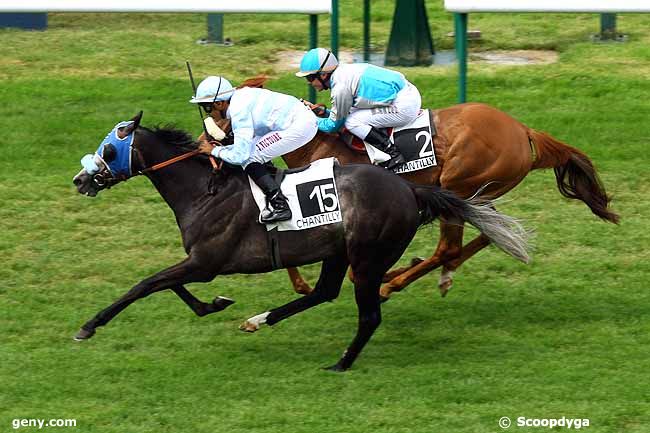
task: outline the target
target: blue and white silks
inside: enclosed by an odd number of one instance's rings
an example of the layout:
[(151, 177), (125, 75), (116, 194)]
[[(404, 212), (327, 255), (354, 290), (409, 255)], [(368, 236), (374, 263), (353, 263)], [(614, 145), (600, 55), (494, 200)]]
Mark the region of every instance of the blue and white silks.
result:
[(399, 72), (364, 63), (342, 64), (331, 75), (331, 95), (332, 109), (329, 113), (329, 117), (318, 119), (319, 130), (326, 132), (335, 132), (343, 125), (352, 107), (364, 109), (369, 108), (390, 106), (398, 94), (407, 84), (405, 77)]
[(226, 115), (231, 121), (231, 125), (234, 136), (234, 144), (222, 147), (218, 146), (212, 152), (213, 156), (217, 157), (231, 164), (242, 166), (247, 162), (255, 150), (255, 137), (260, 137), (272, 131), (280, 131), (288, 129), (298, 114), (305, 111), (304, 106), (296, 97), (264, 89), (245, 87), (234, 91)]
[[(134, 136), (134, 132), (121, 139), (118, 137), (118, 129), (131, 125), (134, 121), (122, 121), (117, 124), (100, 144), (94, 155), (85, 155), (81, 160), (81, 164), (89, 174), (93, 174), (101, 170), (96, 161), (97, 158), (106, 166), (114, 177), (121, 176), (131, 177), (131, 152)], [(112, 145), (116, 152), (116, 157), (108, 163), (104, 158), (104, 151), (107, 144)]]

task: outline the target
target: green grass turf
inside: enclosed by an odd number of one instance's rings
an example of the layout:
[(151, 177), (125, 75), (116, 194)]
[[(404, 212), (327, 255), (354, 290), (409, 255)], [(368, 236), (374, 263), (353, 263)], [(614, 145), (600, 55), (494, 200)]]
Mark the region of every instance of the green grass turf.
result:
[[(70, 181), (83, 154), (93, 152), (111, 126), (143, 109), (145, 126), (172, 123), (195, 134), (200, 131), (195, 108), (186, 103), (191, 93), (184, 66), (185, 59), (192, 61), (197, 79), (219, 72), (237, 81), (262, 71), (272, 76), (269, 88), (306, 97), (305, 83), (274, 67), (280, 50), (305, 48), (307, 17), (279, 15), (226, 15), (226, 33), (237, 45), (226, 48), (194, 44), (205, 32), (205, 15), (87, 14), (51, 14), (48, 32), (0, 31), (0, 231), (0, 431), (12, 431), (12, 418), (75, 418), (77, 428), (47, 428), (42, 431), (124, 432), (379, 432), (490, 433), (499, 431), (499, 417), (590, 418), (589, 432), (646, 433), (650, 430), (649, 375), (650, 257), (648, 133), (650, 52), (649, 16), (619, 15), (618, 28), (630, 36), (627, 44), (591, 44), (587, 38), (599, 28), (597, 15), (471, 14), (470, 27), (483, 31), (483, 41), (470, 45), (473, 51), (496, 49), (554, 49), (560, 54), (558, 63), (523, 67), (470, 64), (469, 99), (488, 103), (589, 153), (623, 217), (620, 227), (598, 221), (582, 203), (568, 202), (557, 193), (553, 172), (535, 172), (505, 198), (499, 209), (520, 218), (537, 231), (535, 258), (527, 267), (488, 247), (457, 272), (453, 290), (443, 301), (437, 293), (437, 271), (415, 283), (383, 307), (384, 322), (351, 371), (338, 375), (318, 369), (334, 362), (353, 337), (357, 317), (349, 281), (345, 283), (339, 299), (251, 335), (236, 330), (242, 320), (295, 298), (283, 270), (264, 275), (219, 277), (213, 283), (188, 286), (205, 301), (218, 294), (235, 298), (238, 303), (222, 313), (198, 319), (172, 293), (160, 293), (132, 305), (89, 341), (80, 344), (70, 341), (78, 327), (140, 280), (185, 257), (173, 215), (145, 178), (137, 178), (91, 199), (77, 195)], [(421, 90), (425, 107), (441, 107), (456, 101), (456, 68), (450, 67), (401, 69)], [(341, 15), (342, 49), (358, 49), (361, 44), (361, 2), (343, 1)], [(428, 2), (430, 24), (437, 49), (451, 49), (452, 18), (438, 2)], [(393, 1), (373, 1), (373, 46), (384, 49), (390, 30)], [(432, 252), (438, 235), (436, 226), (422, 229), (401, 261)], [(327, 45), (329, 22), (320, 18), (320, 42)], [(315, 264), (302, 270), (313, 283), (320, 269)], [(513, 426), (510, 432), (547, 431)]]

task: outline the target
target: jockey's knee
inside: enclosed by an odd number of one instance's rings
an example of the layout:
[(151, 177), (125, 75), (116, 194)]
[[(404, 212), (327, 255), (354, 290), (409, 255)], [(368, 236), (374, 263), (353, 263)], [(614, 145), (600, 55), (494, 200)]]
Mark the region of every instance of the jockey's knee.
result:
[(267, 160), (265, 159), (263, 155), (257, 152), (253, 152), (253, 153), (249, 158), (242, 166), (244, 169), (249, 165), (252, 163), (266, 164)]

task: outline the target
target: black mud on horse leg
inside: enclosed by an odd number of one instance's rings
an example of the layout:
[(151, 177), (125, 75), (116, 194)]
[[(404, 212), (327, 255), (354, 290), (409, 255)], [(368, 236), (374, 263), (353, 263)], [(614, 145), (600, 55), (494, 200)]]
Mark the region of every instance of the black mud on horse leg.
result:
[(124, 309), (137, 300), (159, 291), (171, 288), (177, 288), (183, 284), (188, 282), (209, 280), (202, 271), (191, 262), (191, 258), (188, 258), (182, 262), (158, 273), (153, 276), (142, 281), (135, 286), (110, 306), (98, 313), (95, 317), (84, 324), (76, 336), (74, 340), (82, 340), (90, 338), (95, 334), (96, 328), (105, 325)]

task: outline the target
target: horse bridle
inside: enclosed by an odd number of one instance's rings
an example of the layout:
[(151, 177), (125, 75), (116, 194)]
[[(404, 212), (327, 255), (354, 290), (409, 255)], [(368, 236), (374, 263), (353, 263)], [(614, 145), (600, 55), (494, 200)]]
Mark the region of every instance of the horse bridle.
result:
[(128, 177), (124, 175), (117, 177), (113, 175), (106, 166), (103, 170), (96, 173), (92, 175), (92, 180), (98, 188), (103, 189), (103, 188), (110, 189), (114, 185), (120, 182), (128, 179)]
[[(196, 149), (182, 154), (152, 166), (141, 169), (131, 176), (127, 176), (123, 174), (118, 176), (113, 175), (106, 163), (104, 169), (93, 175), (92, 176), (93, 182), (100, 188), (104, 188), (108, 189), (120, 182), (125, 181), (133, 177), (147, 174), (162, 169), (175, 163), (195, 156), (201, 153), (199, 149)], [(136, 158), (142, 167), (146, 165), (140, 152), (136, 147), (131, 147), (131, 155)], [(208, 155), (213, 168), (213, 172), (220, 171), (223, 165), (223, 161), (219, 160), (218, 163), (214, 156)]]

